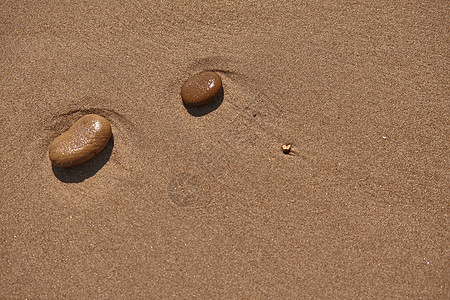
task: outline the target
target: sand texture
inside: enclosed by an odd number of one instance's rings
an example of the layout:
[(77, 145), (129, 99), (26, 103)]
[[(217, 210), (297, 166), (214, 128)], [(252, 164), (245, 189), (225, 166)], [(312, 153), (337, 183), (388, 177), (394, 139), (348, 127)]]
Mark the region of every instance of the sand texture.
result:
[[(66, 1), (4, 1), (0, 1), (0, 299), (449, 299), (448, 215), (449, 179), (449, 1)], [(53, 167), (48, 157), (48, 144), (80, 118), (92, 112), (109, 119), (114, 134), (105, 149), (90, 162), (68, 169)], [(223, 92), (212, 104), (191, 108), (183, 105), (179, 89), (189, 77), (204, 70), (213, 70), (222, 76)], [(285, 156), (280, 146), (291, 142), (292, 152)]]

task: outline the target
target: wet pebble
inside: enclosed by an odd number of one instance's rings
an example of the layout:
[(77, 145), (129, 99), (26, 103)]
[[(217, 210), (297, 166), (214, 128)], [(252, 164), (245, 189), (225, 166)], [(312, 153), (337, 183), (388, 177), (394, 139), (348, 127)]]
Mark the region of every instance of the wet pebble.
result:
[(59, 167), (71, 167), (86, 162), (102, 151), (106, 146), (112, 134), (111, 126), (109, 121), (103, 117), (95, 114), (90, 114), (85, 116), (84, 116), (74, 123), (68, 130), (57, 137), (52, 141), (49, 147), (49, 158), (53, 164)]
[(183, 101), (186, 105), (193, 106), (197, 106), (205, 104), (211, 101), (218, 96), (222, 89), (222, 81), (220, 75), (214, 72), (210, 71), (204, 71), (193, 76), (186, 81), (183, 85), (181, 89), (181, 96)]

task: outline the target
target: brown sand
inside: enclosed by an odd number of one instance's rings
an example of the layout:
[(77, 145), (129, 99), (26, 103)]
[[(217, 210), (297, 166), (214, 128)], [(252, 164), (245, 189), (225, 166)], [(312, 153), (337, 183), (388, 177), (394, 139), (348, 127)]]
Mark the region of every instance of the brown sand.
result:
[[(1, 62), (0, 143), (1, 210), (0, 299), (173, 298), (213, 298), (420, 299), (448, 299), (448, 142), (449, 126), (448, 86), (449, 1), (392, 1), (360, 4), (356, 1), (248, 1), (218, 2), (120, 1), (86, 1), (76, 4), (30, 1), (0, 1)], [(47, 153), (49, 142), (87, 112), (101, 114), (112, 122), (114, 137), (105, 151), (88, 164), (69, 170), (52, 169)], [(178, 93), (185, 79), (202, 70), (214, 70), (222, 76), (224, 86), (223, 101), (203, 109), (186, 110)], [(283, 143), (293, 143), (293, 153), (285, 156), (280, 149)]]

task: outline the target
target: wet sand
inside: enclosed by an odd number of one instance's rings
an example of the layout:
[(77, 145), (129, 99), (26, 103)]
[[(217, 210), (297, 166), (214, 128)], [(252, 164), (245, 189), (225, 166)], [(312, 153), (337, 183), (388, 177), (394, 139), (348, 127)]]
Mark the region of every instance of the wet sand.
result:
[[(0, 4), (1, 95), (0, 108), (0, 250), (0, 299), (64, 299), (112, 298), (127, 299), (169, 298), (276, 299), (448, 299), (448, 121), (449, 117), (448, 94), (448, 2), (384, 1), (357, 3), (259, 1), (191, 2), (141, 1), (90, 1), (70, 4), (5, 1)], [(105, 150), (90, 162), (66, 170), (52, 166), (48, 157), (48, 144), (80, 118), (89, 113), (97, 113), (111, 121), (113, 136)], [(203, 70), (213, 70), (222, 76), (223, 94), (209, 106), (194, 108), (184, 107), (180, 95), (181, 86), (189, 77)], [(289, 155), (283, 154), (282, 144), (293, 144)]]

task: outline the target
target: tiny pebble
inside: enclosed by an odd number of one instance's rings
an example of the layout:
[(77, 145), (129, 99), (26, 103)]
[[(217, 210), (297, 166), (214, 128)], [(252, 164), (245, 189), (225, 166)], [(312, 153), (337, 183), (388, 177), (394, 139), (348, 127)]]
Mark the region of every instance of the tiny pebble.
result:
[(53, 164), (59, 167), (71, 167), (86, 162), (102, 151), (106, 146), (112, 134), (110, 122), (106, 119), (96, 114), (91, 114), (84, 116), (74, 123), (68, 130), (57, 137), (52, 141), (49, 147), (49, 158)]
[(222, 88), (222, 81), (220, 75), (214, 72), (210, 71), (204, 71), (193, 76), (186, 81), (183, 85), (181, 89), (181, 96), (183, 101), (186, 105), (193, 106), (197, 106), (205, 104), (213, 100), (220, 92)]
[(291, 150), (292, 146), (291, 144), (286, 144), (282, 145), (282, 150), (284, 154), (289, 154)]

